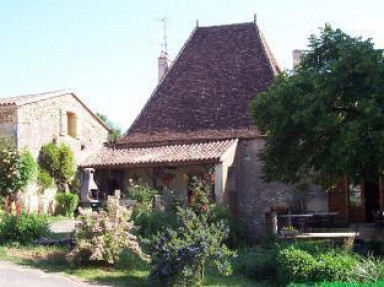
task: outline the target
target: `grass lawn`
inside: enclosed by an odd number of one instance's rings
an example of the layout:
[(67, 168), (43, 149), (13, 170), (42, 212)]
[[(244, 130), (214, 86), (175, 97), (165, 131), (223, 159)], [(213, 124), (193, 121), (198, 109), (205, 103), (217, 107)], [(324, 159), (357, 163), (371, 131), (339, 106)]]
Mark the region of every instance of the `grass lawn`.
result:
[[(87, 281), (96, 281), (109, 284), (113, 286), (127, 286), (131, 287), (148, 286), (153, 286), (153, 283), (146, 279), (149, 273), (149, 265), (133, 255), (125, 254), (122, 256), (121, 261), (116, 267), (94, 267), (90, 266), (76, 267), (72, 266), (65, 260), (65, 254), (69, 251), (63, 248), (53, 247), (29, 246), (25, 247), (11, 246), (0, 246), (0, 259), (10, 261), (20, 265), (34, 267), (49, 272), (60, 272), (75, 276)], [(257, 281), (239, 275), (234, 275), (227, 277), (221, 276), (215, 272), (208, 270), (206, 276), (206, 282), (205, 286), (218, 287), (230, 286), (239, 287), (260, 287), (262, 286), (269, 287), (276, 286), (270, 283)]]

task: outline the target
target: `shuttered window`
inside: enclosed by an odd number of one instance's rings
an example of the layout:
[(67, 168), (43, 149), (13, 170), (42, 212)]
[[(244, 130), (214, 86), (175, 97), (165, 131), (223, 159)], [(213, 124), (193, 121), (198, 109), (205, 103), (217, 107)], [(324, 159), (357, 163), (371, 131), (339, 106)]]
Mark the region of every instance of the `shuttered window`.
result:
[(72, 137), (75, 138), (77, 137), (77, 121), (76, 114), (71, 112), (67, 112), (67, 134)]

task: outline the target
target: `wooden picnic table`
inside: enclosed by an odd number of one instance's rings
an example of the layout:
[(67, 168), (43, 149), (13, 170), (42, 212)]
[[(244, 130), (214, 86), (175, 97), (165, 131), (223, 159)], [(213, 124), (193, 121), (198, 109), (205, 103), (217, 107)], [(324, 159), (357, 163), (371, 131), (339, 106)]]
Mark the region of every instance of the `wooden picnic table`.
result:
[(339, 212), (312, 212), (310, 213), (294, 213), (282, 214), (278, 216), (281, 218), (286, 218), (287, 220), (288, 226), (292, 226), (292, 219), (297, 219), (297, 223), (299, 228), (299, 231), (302, 232), (306, 231), (309, 223), (312, 221), (315, 225), (319, 225), (321, 227), (327, 227), (332, 225), (333, 221), (333, 217), (339, 215)]

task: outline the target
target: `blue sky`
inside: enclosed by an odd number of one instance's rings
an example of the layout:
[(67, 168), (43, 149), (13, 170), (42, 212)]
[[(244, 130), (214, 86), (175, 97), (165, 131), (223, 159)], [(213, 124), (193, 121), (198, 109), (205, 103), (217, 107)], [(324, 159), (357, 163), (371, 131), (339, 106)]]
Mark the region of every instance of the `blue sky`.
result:
[(337, 0), (286, 0), (238, 0), (234, 1), (216, 0), (173, 1), (153, 0), (130, 1), (126, 0), (43, 0), (0, 1), (0, 97), (8, 97), (22, 94), (70, 88), (76, 92), (94, 111), (104, 113), (124, 129), (128, 128), (150, 95), (157, 82), (157, 58), (161, 51), (162, 27), (160, 19), (165, 16), (168, 20), (168, 45), (171, 58), (175, 56), (194, 28), (197, 18), (202, 26), (253, 21), (253, 14), (257, 13), (257, 21), (281, 66), (285, 68), (292, 68), (291, 51), (296, 48), (305, 48), (309, 34), (314, 33), (327, 22), (353, 35), (360, 35), (372, 38), (378, 48), (384, 48), (384, 16), (384, 0), (351, 0), (347, 1)]

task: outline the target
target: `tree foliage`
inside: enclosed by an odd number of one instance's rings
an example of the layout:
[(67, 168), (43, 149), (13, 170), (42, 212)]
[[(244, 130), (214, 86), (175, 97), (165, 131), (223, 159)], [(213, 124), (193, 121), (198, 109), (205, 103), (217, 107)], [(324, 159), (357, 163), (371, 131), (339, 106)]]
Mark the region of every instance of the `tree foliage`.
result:
[(383, 52), (374, 48), (374, 44), (369, 40), (365, 40), (360, 37), (352, 37), (340, 30), (326, 25), (319, 35), (312, 35), (309, 40), (309, 48), (304, 55), (296, 71), (290, 74), (284, 73), (278, 76), (266, 92), (259, 94), (254, 100), (251, 107), (252, 115), (258, 128), (267, 135), (266, 142), (261, 158), (264, 162), (265, 177), (266, 181), (279, 180), (286, 182), (296, 182), (306, 176), (315, 176), (324, 184), (331, 184), (340, 176), (345, 175), (356, 181), (367, 180), (377, 180), (379, 174), (384, 168), (384, 73)]
[(58, 185), (60, 187), (64, 186), (69, 184), (75, 174), (75, 168), (74, 155), (72, 151), (68, 145), (62, 144), (59, 146), (52, 143), (49, 143), (41, 147), (39, 158), (39, 162), (41, 169), (45, 170), (55, 181)]
[(0, 142), (0, 194), (4, 196), (9, 195), (14, 196), (16, 192), (20, 190), (27, 185), (29, 181), (33, 179), (36, 173), (37, 166), (35, 161), (29, 151), (26, 150), (21, 152), (17, 150), (16, 146), (12, 143), (6, 140), (1, 139)]
[(108, 126), (111, 131), (111, 132), (109, 135), (108, 140), (112, 141), (116, 141), (117, 140), (121, 137), (122, 133), (121, 128), (116, 124), (109, 120), (107, 116), (103, 114), (99, 113), (96, 113), (97, 116)]

